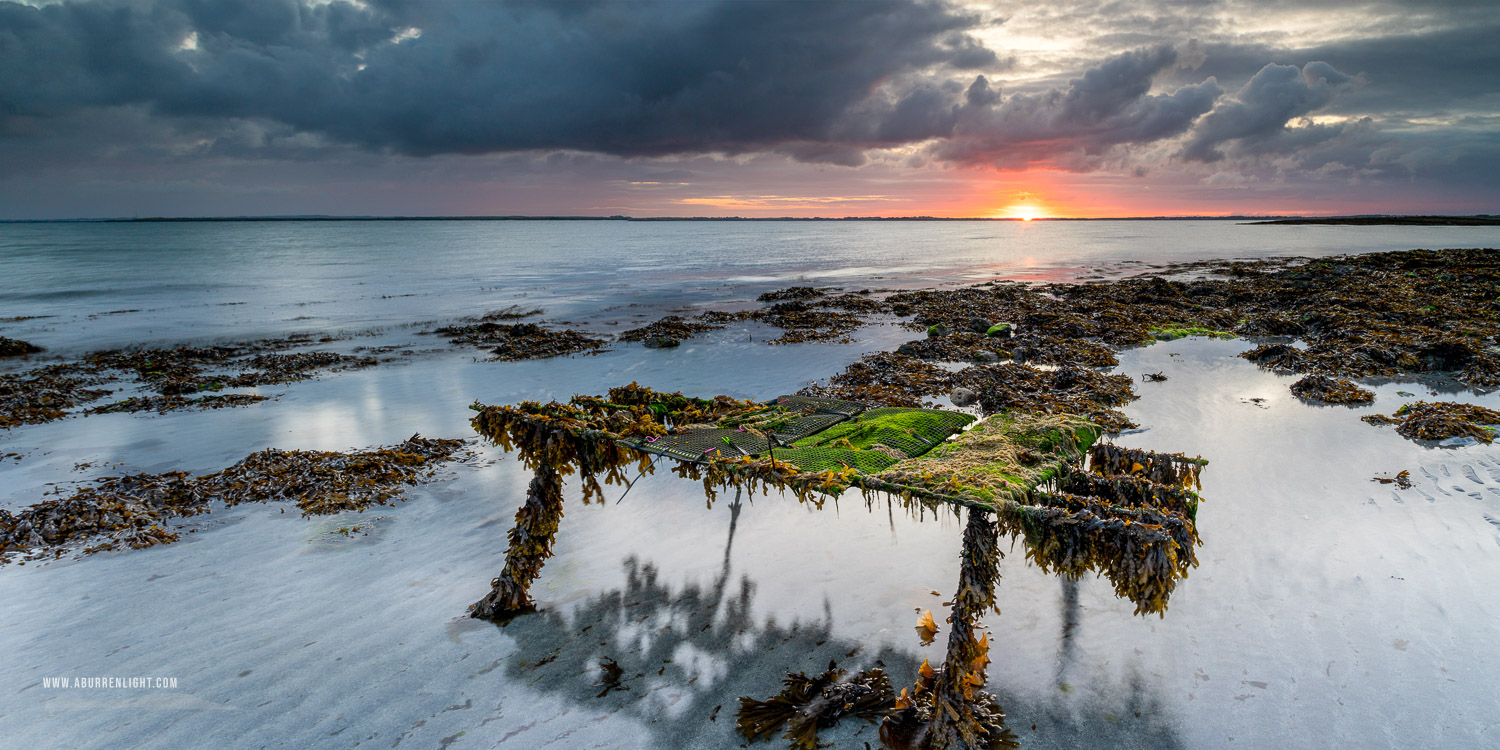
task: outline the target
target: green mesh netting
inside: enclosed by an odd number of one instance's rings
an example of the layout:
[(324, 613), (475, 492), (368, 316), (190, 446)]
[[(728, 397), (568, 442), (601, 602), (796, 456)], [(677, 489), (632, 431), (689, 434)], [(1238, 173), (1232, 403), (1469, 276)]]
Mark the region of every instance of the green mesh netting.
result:
[(768, 447), (767, 440), (764, 436), (732, 429), (702, 428), (688, 430), (675, 435), (664, 436), (652, 441), (633, 441), (629, 444), (642, 450), (689, 460), (718, 457), (731, 458), (764, 454)]
[(852, 419), (793, 443), (798, 447), (837, 447), (856, 450), (864, 450), (878, 444), (895, 449), (910, 457), (922, 455), (976, 419), (971, 415), (954, 412), (907, 408), (879, 408), (867, 411)]
[(852, 450), (837, 448), (809, 447), (795, 447), (790, 449), (780, 448), (774, 451), (774, 460), (788, 462), (807, 472), (820, 472), (853, 468), (863, 473), (872, 474), (881, 471), (897, 462), (896, 458), (877, 451), (867, 450)]
[(788, 419), (786, 424), (777, 427), (771, 432), (780, 442), (789, 444), (801, 439), (816, 434), (848, 419), (849, 417), (837, 414), (814, 414)]

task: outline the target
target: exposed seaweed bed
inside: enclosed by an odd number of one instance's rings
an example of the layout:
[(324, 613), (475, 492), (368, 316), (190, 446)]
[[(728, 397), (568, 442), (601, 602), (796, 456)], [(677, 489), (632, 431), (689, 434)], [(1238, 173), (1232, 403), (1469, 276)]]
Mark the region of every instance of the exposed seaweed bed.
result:
[(400, 444), (367, 451), (346, 453), (268, 449), (251, 455), (226, 470), (195, 477), (179, 472), (101, 478), (64, 498), (44, 501), (14, 514), (0, 508), (0, 565), (15, 559), (48, 555), (58, 557), (75, 548), (87, 553), (124, 547), (138, 549), (176, 541), (180, 535), (170, 527), (170, 520), (209, 512), (215, 502), (228, 506), (249, 502), (287, 501), (296, 505), (304, 516), (363, 510), (373, 505), (384, 505), (398, 498), (404, 487), (421, 481), (459, 453), (463, 441), (415, 436)]
[(324, 351), (281, 352), (310, 344), (334, 342), (334, 337), (296, 336), (212, 346), (186, 346), (93, 352), (73, 361), (50, 364), (20, 373), (0, 373), (0, 428), (47, 422), (68, 416), (69, 410), (91, 403), (115, 392), (106, 386), (134, 385), (154, 391), (156, 395), (130, 397), (116, 402), (89, 407), (83, 414), (223, 408), (254, 403), (267, 398), (257, 394), (219, 394), (221, 390), (286, 384), (312, 378), (322, 372), (333, 372), (375, 366), (377, 358)]

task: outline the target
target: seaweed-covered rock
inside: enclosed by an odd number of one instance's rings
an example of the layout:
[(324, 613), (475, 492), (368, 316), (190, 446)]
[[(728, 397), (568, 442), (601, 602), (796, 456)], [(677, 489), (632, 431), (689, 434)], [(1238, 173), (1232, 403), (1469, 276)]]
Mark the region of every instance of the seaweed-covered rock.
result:
[(643, 344), (645, 348), (652, 349), (673, 348), (678, 347), (681, 343), (678, 339), (665, 336), (656, 336), (644, 340)]
[(1349, 380), (1324, 375), (1314, 374), (1305, 376), (1290, 386), (1291, 392), (1300, 399), (1306, 401), (1318, 401), (1333, 404), (1355, 405), (1374, 403), (1374, 393), (1359, 387)]
[(582, 353), (598, 353), (607, 342), (572, 329), (558, 330), (547, 329), (535, 324), (523, 324), (509, 326), (498, 346), (491, 350), (495, 360), (512, 361), (547, 358)]
[(699, 333), (724, 328), (723, 323), (709, 321), (702, 317), (690, 319), (675, 315), (670, 315), (648, 325), (624, 331), (619, 334), (620, 341), (639, 341), (648, 342), (653, 339), (666, 339), (681, 340), (691, 338)]
[(820, 298), (827, 295), (828, 289), (803, 286), (795, 286), (784, 289), (763, 293), (757, 297), (757, 301), (774, 303), (792, 301), (805, 301)]
[(1495, 438), (1495, 425), (1500, 425), (1500, 411), (1469, 404), (1450, 402), (1418, 402), (1400, 407), (1393, 416), (1371, 415), (1361, 418), (1369, 424), (1396, 424), (1398, 433), (1412, 440), (1445, 440), (1451, 438), (1472, 438), (1479, 442), (1490, 443)]
[(26, 341), (0, 336), (0, 357), (9, 357), (26, 355), (43, 351), (41, 347), (37, 346)]

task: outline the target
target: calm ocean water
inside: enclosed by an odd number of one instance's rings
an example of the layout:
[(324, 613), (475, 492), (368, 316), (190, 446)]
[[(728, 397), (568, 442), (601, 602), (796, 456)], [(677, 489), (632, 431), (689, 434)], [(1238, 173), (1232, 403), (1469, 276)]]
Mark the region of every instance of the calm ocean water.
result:
[[(0, 747), (280, 747), (739, 748), (732, 726), (738, 697), (772, 695), (786, 671), (881, 666), (907, 685), (923, 659), (940, 662), (947, 633), (921, 647), (912, 628), (924, 608), (939, 618), (957, 580), (962, 522), (950, 515), (911, 515), (849, 495), (818, 510), (781, 495), (705, 504), (701, 486), (662, 470), (639, 479), (624, 502), (581, 506), (574, 477), (555, 552), (533, 590), (544, 611), (500, 628), (463, 616), (503, 566), (504, 544), (531, 474), (500, 449), (475, 443), (476, 455), (390, 507), (307, 520), (273, 505), (245, 504), (192, 518), (177, 544), (0, 569)], [(429, 324), (515, 305), (546, 307), (546, 319), (608, 331), (676, 309), (750, 304), (762, 290), (798, 283), (878, 288), (1121, 275), (1180, 260), (1500, 244), (1497, 228), (1269, 227), (1214, 221), (1029, 223), (785, 223), (463, 222), (0, 225), (0, 334), (48, 346), (46, 356), (4, 365), (15, 369), (96, 348), (323, 331), (370, 332), (315, 348), (412, 345), (380, 366), (259, 390), (272, 399), (242, 409), (82, 416), (0, 432), (0, 508), (15, 510), (100, 477), (141, 471), (211, 473), (264, 448), (339, 450), (398, 442), (410, 435), (471, 437), (469, 403), (562, 398), (635, 381), (666, 391), (768, 398), (837, 372), (869, 350), (890, 349), (916, 334), (892, 325), (865, 326), (852, 343), (769, 346), (757, 324), (734, 324), (663, 351), (622, 344), (596, 356), (517, 362), (478, 361), (481, 352), (417, 334)], [(1025, 748), (1491, 748), (1500, 725), (1500, 446), (1431, 449), (1357, 419), (1434, 395), (1414, 383), (1372, 384), (1373, 406), (1312, 407), (1290, 396), (1291, 380), (1236, 357), (1250, 342), (1186, 339), (1123, 351), (1117, 373), (1165, 372), (1167, 383), (1140, 383), (1126, 414), (1143, 426), (1120, 444), (1205, 455), (1198, 569), (1178, 587), (1165, 618), (1138, 618), (1103, 579), (1064, 582), (1029, 565), (1017, 546), (1000, 563), (999, 614), (989, 615), (991, 683)], [(44, 677), (174, 677), (175, 690), (49, 689)], [(878, 745), (873, 726), (847, 721), (823, 736), (845, 749)], [(627, 689), (600, 696), (600, 660), (625, 668)], [(1369, 480), (1405, 468), (1417, 486), (1400, 492)], [(1499, 408), (1500, 394), (1442, 394)]]
[(943, 222), (341, 222), (74, 224), (0, 224), (0, 317), (52, 316), (3, 329), (11, 336), (43, 335), (60, 351), (144, 343), (366, 328), (472, 315), (512, 304), (544, 307), (551, 317), (602, 319), (619, 310), (652, 311), (683, 305), (721, 305), (751, 299), (765, 289), (797, 283), (874, 287), (935, 286), (1007, 278), (1038, 280), (1076, 277), (1094, 269), (1120, 274), (1140, 266), (1211, 258), (1330, 254), (1423, 247), (1500, 246), (1500, 227), (1440, 227), (1251, 226), (1226, 221)]

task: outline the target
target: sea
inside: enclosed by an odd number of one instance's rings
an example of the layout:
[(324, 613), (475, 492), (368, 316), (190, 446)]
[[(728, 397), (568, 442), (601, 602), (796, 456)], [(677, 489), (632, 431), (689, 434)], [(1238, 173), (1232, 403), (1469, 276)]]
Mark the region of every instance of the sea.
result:
[[(530, 475), (511, 455), (473, 435), (470, 404), (562, 399), (635, 381), (659, 390), (765, 399), (790, 392), (918, 335), (886, 319), (856, 331), (850, 342), (769, 345), (778, 331), (745, 321), (659, 351), (619, 342), (597, 355), (502, 363), (426, 332), (499, 310), (541, 310), (533, 320), (607, 337), (666, 315), (754, 308), (759, 293), (795, 285), (877, 290), (954, 287), (997, 280), (1091, 283), (1208, 259), (1310, 257), (1419, 248), (1500, 247), (1500, 227), (1272, 226), (1222, 220), (1119, 221), (273, 221), (0, 224), (0, 335), (45, 346), (44, 354), (0, 362), (7, 374), (104, 349), (214, 343), (313, 333), (308, 350), (388, 353), (380, 366), (253, 390), (270, 401), (214, 411), (79, 416), (0, 432), (0, 509), (16, 510), (106, 477), (136, 472), (216, 472), (263, 448), (338, 450), (392, 444), (412, 435), (469, 438), (472, 455), (389, 507), (308, 520), (275, 504), (236, 506), (193, 518), (177, 544), (0, 567), (0, 747), (734, 748), (737, 699), (775, 694), (786, 672), (883, 667), (898, 687), (943, 656), (945, 603), (957, 582), (962, 515), (910, 511), (851, 494), (818, 508), (778, 494), (707, 501), (699, 484), (660, 470), (585, 507), (573, 481), (555, 552), (533, 590), (543, 610), (500, 627), (464, 616), (502, 567), (508, 532)], [(1168, 374), (1166, 383), (1138, 383), (1126, 414), (1141, 425), (1118, 443), (1205, 457), (1198, 568), (1179, 586), (1164, 617), (1141, 618), (1101, 579), (1060, 580), (1027, 564), (1021, 544), (1004, 545), (997, 613), (989, 614), (990, 684), (1023, 748), (1495, 747), (1500, 726), (1500, 447), (1418, 445), (1357, 418), (1437, 396), (1500, 408), (1500, 395), (1380, 382), (1370, 407), (1314, 407), (1292, 397), (1282, 376), (1237, 357), (1250, 343), (1189, 338), (1126, 350), (1115, 372)], [(848, 720), (822, 734), (838, 748), (879, 747), (875, 726)], [(921, 646), (912, 626), (928, 608), (944, 628), (933, 645)], [(1371, 481), (1405, 468), (1415, 483), (1409, 491)], [(623, 689), (604, 690), (605, 662), (624, 668)]]

